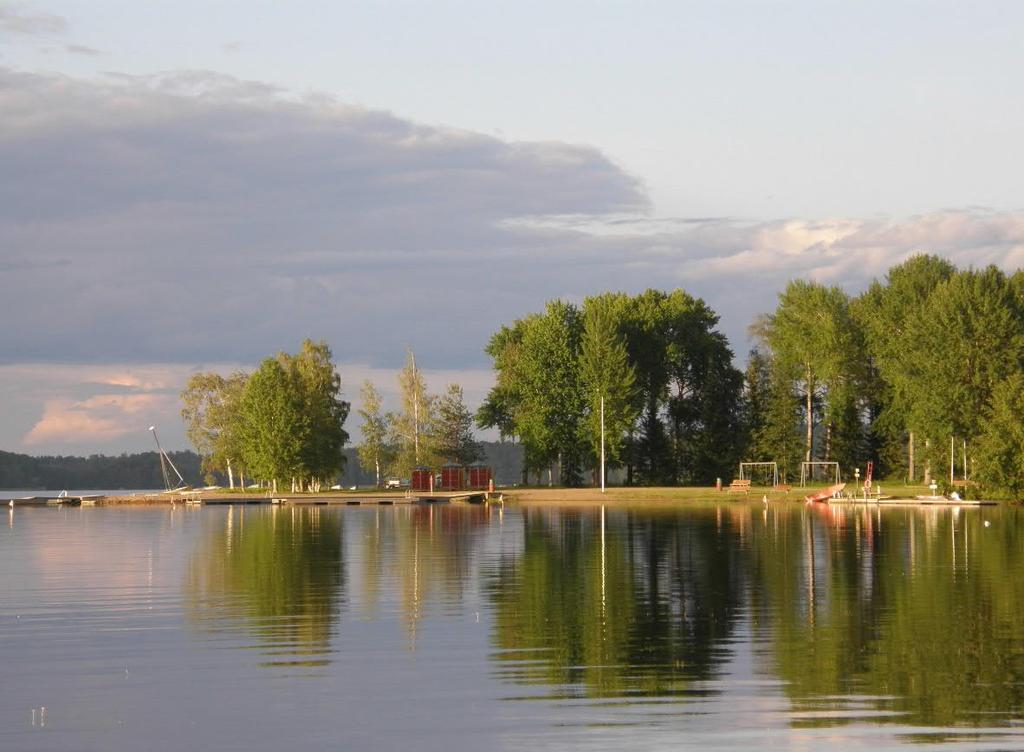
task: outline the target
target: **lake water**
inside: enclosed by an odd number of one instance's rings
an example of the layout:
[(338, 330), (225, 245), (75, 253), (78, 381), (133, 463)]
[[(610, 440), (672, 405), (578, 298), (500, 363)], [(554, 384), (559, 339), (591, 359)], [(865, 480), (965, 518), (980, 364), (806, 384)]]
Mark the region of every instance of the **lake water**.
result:
[(447, 506), (315, 508), (230, 507), (5, 509), (0, 544), (0, 750), (260, 750), (779, 749), (1024, 749), (1024, 517), (1017, 509), (842, 509), (738, 502), (659, 509)]

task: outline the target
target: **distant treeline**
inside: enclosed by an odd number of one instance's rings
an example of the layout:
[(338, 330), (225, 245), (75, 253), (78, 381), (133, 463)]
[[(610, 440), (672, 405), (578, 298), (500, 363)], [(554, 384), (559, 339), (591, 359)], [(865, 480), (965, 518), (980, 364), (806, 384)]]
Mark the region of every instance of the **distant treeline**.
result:
[[(0, 489), (54, 490), (119, 489), (163, 489), (159, 458), (156, 452), (114, 455), (68, 456), (36, 456), (0, 451)], [(521, 475), (522, 447), (509, 442), (482, 442), (487, 463), (493, 468), (497, 484), (509, 484), (517, 481)], [(347, 448), (343, 450), (346, 469), (335, 479), (345, 485), (373, 486), (374, 470), (360, 468), (356, 448)], [(172, 460), (189, 484), (197, 487), (205, 485), (200, 456), (192, 451), (168, 452)], [(223, 485), (226, 479), (215, 473), (215, 481)]]
[[(75, 456), (33, 456), (0, 451), (0, 489), (72, 490), (105, 489), (161, 489), (164, 485), (157, 452), (144, 452), (135, 454)], [(201, 477), (199, 455), (189, 451), (169, 452), (169, 456), (188, 482), (197, 483)]]

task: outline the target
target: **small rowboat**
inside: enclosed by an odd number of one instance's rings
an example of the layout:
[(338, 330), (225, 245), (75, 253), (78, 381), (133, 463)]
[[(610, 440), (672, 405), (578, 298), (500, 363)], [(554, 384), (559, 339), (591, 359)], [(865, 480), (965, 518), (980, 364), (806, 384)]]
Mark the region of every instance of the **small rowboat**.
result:
[(822, 503), (826, 502), (838, 494), (844, 489), (846, 484), (844, 483), (830, 486), (805, 496), (804, 500), (808, 503)]

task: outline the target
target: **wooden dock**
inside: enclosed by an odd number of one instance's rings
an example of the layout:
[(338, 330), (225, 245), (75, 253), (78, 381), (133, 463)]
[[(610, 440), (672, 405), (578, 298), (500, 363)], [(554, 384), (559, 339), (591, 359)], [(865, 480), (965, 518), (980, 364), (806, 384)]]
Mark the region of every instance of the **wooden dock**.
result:
[[(374, 494), (355, 495), (351, 494), (332, 496), (279, 496), (269, 500), (272, 503), (300, 506), (333, 506), (390, 505), (423, 504), (443, 504), (456, 503), (479, 504), (498, 499), (500, 495), (490, 495), (484, 491), (472, 492), (460, 491), (458, 492), (438, 492), (431, 494), (422, 494), (416, 493), (396, 495)], [(231, 503), (229, 499), (222, 503)], [(202, 503), (212, 503), (206, 500)]]
[(91, 505), (104, 498), (103, 496), (93, 495), (78, 495), (74, 496), (66, 495), (60, 496), (45, 495), (43, 496), (37, 496), (16, 498), (8, 500), (8, 506), (13, 507), (27, 507), (72, 506)]
[[(418, 492), (386, 493), (348, 493), (325, 495), (240, 495), (228, 494), (208, 496), (199, 491), (185, 491), (171, 494), (147, 495), (139, 500), (149, 504), (156, 498), (171, 503), (182, 503), (192, 505), (228, 506), (233, 505), (268, 505), (275, 504), (301, 506), (386, 506), (420, 504), (479, 504), (503, 500), (502, 495), (480, 491), (462, 491), (423, 493)], [(10, 507), (50, 507), (90, 505), (103, 502), (107, 497), (101, 496), (59, 495), (41, 495), (5, 500)], [(123, 503), (132, 500), (127, 497), (110, 497), (111, 503)]]
[(830, 498), (825, 503), (829, 504), (887, 506), (925, 506), (948, 507), (966, 507), (997, 506), (998, 502), (991, 500), (980, 500), (950, 499), (943, 497), (927, 498), (905, 497), (877, 498), (870, 497), (850, 497)]

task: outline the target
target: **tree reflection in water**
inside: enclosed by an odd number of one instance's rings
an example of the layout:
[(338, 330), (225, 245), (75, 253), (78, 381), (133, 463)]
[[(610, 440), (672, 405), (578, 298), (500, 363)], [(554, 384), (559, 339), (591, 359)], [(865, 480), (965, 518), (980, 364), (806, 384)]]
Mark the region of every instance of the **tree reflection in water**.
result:
[(203, 538), (189, 565), (187, 588), (190, 617), (208, 630), (219, 631), (241, 623), (255, 636), (266, 665), (319, 666), (327, 665), (345, 578), (343, 550), (343, 516), (316, 508), (279, 508), (246, 510), (245, 506), (230, 507), (224, 520)]
[(728, 652), (723, 647), (735, 627), (741, 591), (737, 552), (729, 547), (728, 521), (724, 530), (711, 510), (685, 513), (685, 522), (675, 515), (628, 513), (619, 509), (578, 511), (525, 509), (523, 554), (507, 558), (487, 587), (495, 609), (494, 641), (503, 676), (517, 683), (554, 685), (553, 696), (611, 697), (629, 695), (666, 696), (703, 692), (693, 682), (712, 676)]
[(880, 721), (889, 712), (895, 722), (934, 726), (998, 726), (1020, 716), (1024, 694), (1024, 624), (1019, 617), (1024, 603), (1024, 550), (1019, 513), (1014, 509), (937, 509), (816, 506), (773, 508), (762, 530), (751, 537), (752, 568), (761, 586), (752, 590), (760, 595), (755, 610), (772, 645), (772, 667), (783, 680), (797, 711), (799, 724), (822, 725), (848, 722), (849, 718), (823, 711), (842, 697), (853, 697)]
[[(548, 698), (688, 698), (726, 691), (739, 652), (747, 675), (780, 680), (794, 726), (823, 726), (863, 721), (946, 728), (1019, 724), (1024, 698), (1024, 519), (1017, 508), (933, 509), (732, 502), (664, 508), (494, 508), (416, 507), (353, 510), (294, 508), (230, 511), (202, 540), (192, 558), (187, 581), (191, 618), (205, 629), (246, 631), (269, 665), (327, 665), (343, 608), (371, 622), (394, 619), (407, 650), (425, 649), (420, 627), (426, 620), (461, 620), (477, 609), (490, 624), (491, 666), (500, 680)], [(346, 571), (358, 571), (357, 584), (346, 582)]]
[(994, 726), (1019, 722), (1024, 701), (1024, 540), (1021, 515), (1013, 508), (960, 510), (735, 503), (710, 507), (693, 505), (676, 511), (523, 509), (523, 552), (505, 556), (485, 586), (494, 608), (493, 655), (500, 677), (515, 684), (550, 687), (545, 697), (691, 696), (722, 688), (717, 684), (738, 640), (751, 640), (755, 673), (778, 678), (791, 701), (794, 726), (826, 726), (866, 720), (926, 726)]

